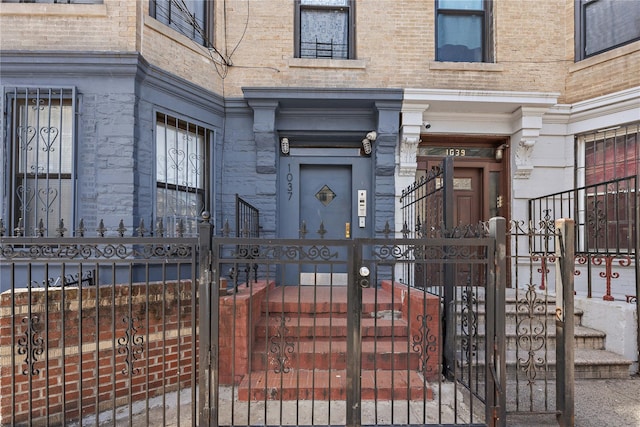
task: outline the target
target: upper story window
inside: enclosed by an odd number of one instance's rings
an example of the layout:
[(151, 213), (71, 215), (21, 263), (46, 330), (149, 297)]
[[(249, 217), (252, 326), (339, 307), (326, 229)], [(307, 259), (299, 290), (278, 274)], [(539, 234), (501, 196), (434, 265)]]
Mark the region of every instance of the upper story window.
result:
[(575, 16), (576, 32), (576, 60), (581, 60), (589, 57), (640, 39), (640, 3), (636, 0), (576, 0), (576, 12)]
[(45, 235), (53, 235), (61, 220), (67, 225), (73, 224), (74, 218), (75, 188), (74, 184), (75, 140), (75, 89), (41, 88), (15, 88), (7, 93), (8, 106), (7, 110), (11, 128), (7, 151), (10, 156), (10, 169), (4, 177), (10, 184), (9, 210), (10, 224), (16, 227), (20, 219), (25, 235), (35, 235), (38, 229), (43, 230)]
[(202, 45), (211, 46), (213, 39), (213, 1), (197, 0), (150, 0), (150, 16), (161, 22)]
[(436, 37), (436, 60), (452, 62), (493, 62), (492, 36), (492, 0), (437, 0)]
[(162, 218), (166, 230), (170, 233), (174, 230), (181, 219), (187, 234), (196, 233), (197, 223), (204, 210), (210, 211), (210, 176), (212, 131), (196, 124), (160, 113), (158, 112), (156, 126), (156, 179), (157, 183), (156, 198), (156, 218)]
[(296, 35), (295, 56), (301, 58), (315, 58), (350, 59), (354, 58), (354, 9), (353, 0), (296, 0)]

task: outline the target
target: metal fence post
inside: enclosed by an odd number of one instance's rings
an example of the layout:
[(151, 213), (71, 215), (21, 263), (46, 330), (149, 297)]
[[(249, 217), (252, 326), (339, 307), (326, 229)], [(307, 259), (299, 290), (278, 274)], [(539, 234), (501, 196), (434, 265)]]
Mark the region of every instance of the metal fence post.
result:
[[(217, 330), (212, 331), (217, 325), (217, 311), (218, 293), (217, 286), (213, 287), (212, 256), (212, 243), (213, 225), (209, 222), (210, 218), (209, 212), (205, 212), (202, 216), (202, 221), (198, 226), (199, 251), (198, 255), (199, 269), (199, 282), (198, 286), (199, 298), (199, 374), (199, 401), (198, 405), (199, 419), (198, 425), (203, 426), (217, 425), (217, 416), (214, 416), (216, 410), (217, 376), (217, 366), (214, 362), (213, 356), (217, 349)], [(216, 309), (215, 314), (213, 309), (214, 305)]]
[(575, 220), (566, 218), (555, 220), (556, 236), (556, 367), (556, 405), (558, 412), (558, 422), (561, 427), (573, 427), (575, 422), (574, 395), (575, 378), (574, 373), (574, 283), (575, 257)]
[[(448, 380), (453, 380), (455, 367), (456, 337), (455, 339), (456, 317), (455, 297), (456, 289), (456, 265), (447, 263), (444, 267), (444, 314), (445, 318), (444, 335), (444, 374)], [(453, 178), (454, 174), (453, 163), (453, 157), (448, 156), (443, 159), (443, 201), (442, 224), (445, 237), (447, 232), (452, 232), (454, 227), (453, 220), (454, 194)]]
[(489, 275), (486, 291), (485, 309), (487, 318), (486, 347), (487, 362), (486, 367), (486, 392), (487, 400), (485, 408), (487, 426), (506, 426), (506, 382), (505, 337), (506, 333), (505, 326), (505, 294), (507, 269), (506, 268), (506, 220), (502, 217), (495, 217), (489, 220), (489, 236), (495, 240), (495, 254), (493, 270)]
[(363, 242), (355, 238), (348, 247), (349, 253), (348, 257), (350, 264), (348, 268), (349, 274), (347, 304), (347, 353), (348, 357), (347, 366), (346, 405), (346, 426), (361, 427), (361, 383), (362, 333), (361, 328), (362, 304), (362, 282), (370, 280), (368, 267), (361, 266), (362, 260)]

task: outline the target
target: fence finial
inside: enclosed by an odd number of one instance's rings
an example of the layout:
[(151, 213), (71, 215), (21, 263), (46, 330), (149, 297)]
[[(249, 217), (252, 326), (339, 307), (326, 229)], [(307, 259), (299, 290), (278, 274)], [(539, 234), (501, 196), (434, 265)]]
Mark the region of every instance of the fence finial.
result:
[(64, 222), (62, 218), (61, 218), (59, 222), (59, 225), (57, 229), (56, 228), (57, 236), (58, 237), (64, 237), (64, 235), (67, 230), (64, 225)]
[(24, 219), (20, 218), (18, 220), (17, 226), (18, 227), (14, 228), (14, 235), (18, 237), (22, 237), (24, 233), (23, 220)]
[(43, 237), (45, 232), (45, 230), (44, 223), (42, 218), (40, 218), (37, 229), (36, 230), (36, 235), (39, 237)]
[(86, 229), (84, 224), (84, 220), (81, 218), (77, 229), (76, 231), (76, 235), (78, 235), (80, 237), (84, 237), (85, 235)]
[(156, 225), (156, 235), (159, 237), (164, 237), (164, 233), (165, 231), (163, 223), (163, 218), (159, 218)]
[(96, 230), (99, 236), (100, 237), (104, 237), (107, 230), (104, 225), (103, 219), (101, 219), (98, 227)]

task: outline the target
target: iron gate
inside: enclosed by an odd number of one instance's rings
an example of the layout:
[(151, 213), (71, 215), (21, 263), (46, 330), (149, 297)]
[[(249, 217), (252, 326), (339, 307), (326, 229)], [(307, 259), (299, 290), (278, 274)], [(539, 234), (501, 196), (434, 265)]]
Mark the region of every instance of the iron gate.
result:
[[(208, 279), (201, 284), (201, 341), (200, 425), (394, 425), (496, 425), (504, 421), (504, 394), (500, 380), (504, 378), (503, 309), (505, 275), (505, 220), (493, 219), (489, 234), (471, 238), (442, 237), (427, 239), (392, 238), (388, 227), (375, 239), (338, 240), (312, 239), (259, 239), (222, 236), (213, 238), (211, 269), (203, 273)], [(429, 277), (429, 291), (410, 282), (418, 264), (425, 271), (439, 271)], [(454, 287), (450, 272), (464, 264), (468, 280)], [(459, 319), (455, 327), (444, 329), (441, 320), (446, 309)], [(300, 277), (298, 285), (282, 285), (282, 277)], [(246, 266), (251, 265), (252, 275), (237, 275)], [(445, 352), (452, 358), (446, 369), (442, 362)], [(450, 295), (448, 306), (440, 295)], [(447, 350), (445, 342), (454, 343)]]

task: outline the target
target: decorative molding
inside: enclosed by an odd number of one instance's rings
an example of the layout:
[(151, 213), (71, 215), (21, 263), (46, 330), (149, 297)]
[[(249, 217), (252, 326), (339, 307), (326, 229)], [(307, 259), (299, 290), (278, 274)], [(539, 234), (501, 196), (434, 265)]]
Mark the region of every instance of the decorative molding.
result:
[(514, 173), (514, 179), (528, 179), (530, 176), (533, 169), (533, 166), (531, 162), (531, 154), (536, 143), (536, 139), (521, 139), (519, 142), (515, 151), (515, 163), (516, 167)]
[(513, 137), (519, 141), (515, 144), (515, 149), (514, 160), (515, 166), (513, 175), (514, 179), (528, 179), (533, 171), (532, 157), (533, 149), (536, 144), (541, 132), (542, 124), (542, 117), (549, 108), (531, 107), (522, 106), (513, 115), (515, 128), (519, 130), (518, 134)]
[(417, 150), (418, 146), (421, 141), (419, 137), (412, 136), (410, 137), (403, 137), (400, 146), (400, 153), (399, 176), (404, 176), (415, 177), (417, 166)]

